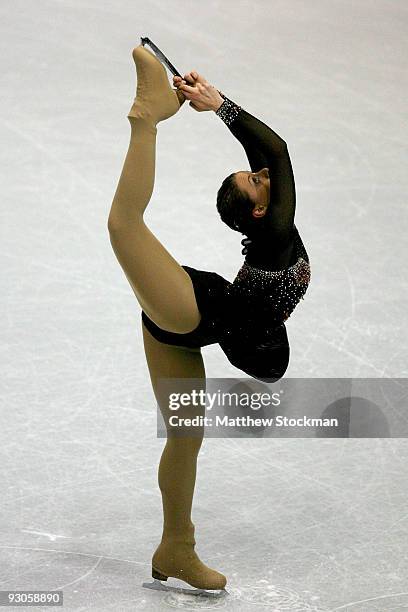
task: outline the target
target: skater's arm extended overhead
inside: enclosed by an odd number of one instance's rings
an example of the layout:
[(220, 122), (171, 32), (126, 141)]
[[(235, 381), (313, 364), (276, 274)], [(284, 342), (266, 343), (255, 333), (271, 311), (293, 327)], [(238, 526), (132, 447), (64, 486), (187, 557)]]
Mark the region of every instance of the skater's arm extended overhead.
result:
[(174, 82), (177, 87), (181, 89), (193, 108), (198, 111), (213, 110), (222, 120), (236, 139), (240, 142), (244, 149), (252, 171), (256, 172), (265, 167), (269, 167), (270, 175), (270, 203), (274, 208), (274, 212), (281, 228), (289, 231), (293, 225), (296, 205), (296, 196), (295, 183), (291, 161), (286, 141), (267, 125), (246, 111), (219, 91), (193, 70), (185, 76), (190, 83), (194, 83), (193, 88), (175, 76)]
[(286, 142), (273, 130), (264, 123), (243, 109), (220, 92), (223, 99), (222, 105), (217, 109), (216, 113), (227, 126), (230, 131), (244, 148), (252, 171), (256, 172), (265, 167), (269, 167), (270, 179), (270, 203), (274, 208), (281, 227), (285, 227), (289, 230), (293, 226), (296, 203), (296, 196), (295, 183), (291, 161)]

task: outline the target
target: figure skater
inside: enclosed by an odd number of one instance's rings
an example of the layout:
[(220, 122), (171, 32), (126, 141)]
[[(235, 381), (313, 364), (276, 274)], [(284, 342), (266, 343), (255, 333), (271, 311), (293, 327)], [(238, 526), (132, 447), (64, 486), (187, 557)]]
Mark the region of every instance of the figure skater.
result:
[[(195, 71), (174, 77), (172, 88), (164, 66), (142, 43), (132, 51), (137, 73), (136, 96), (127, 117), (130, 123), (130, 143), (109, 215), (108, 226), (112, 248), (141, 307), (143, 341), (153, 390), (167, 429), (167, 439), (160, 461), (158, 477), (163, 506), (163, 531), (161, 541), (152, 557), (152, 576), (161, 581), (173, 576), (199, 589), (224, 589), (227, 577), (203, 563), (195, 552), (195, 529), (191, 516), (198, 453), (203, 440), (203, 429), (185, 428), (176, 434), (169, 424), (169, 398), (159, 381), (164, 378), (177, 380), (183, 392), (197, 388), (197, 380), (205, 387), (205, 373), (201, 347), (218, 342), (232, 364), (250, 376), (266, 382), (273, 382), (284, 376), (289, 360), (289, 346), (285, 322), (307, 290), (310, 279), (309, 258), (294, 222), (295, 206), (295, 185), (287, 144), (273, 130), (229, 99)], [(251, 169), (233, 173), (224, 180), (217, 194), (217, 209), (221, 218), (229, 227), (245, 236), (243, 241), (245, 260), (233, 283), (214, 272), (198, 270), (178, 263), (145, 224), (143, 215), (152, 194), (154, 184), (157, 125), (177, 112), (187, 98), (194, 111), (214, 111), (244, 148)], [(183, 408), (186, 414), (204, 414), (205, 406)]]

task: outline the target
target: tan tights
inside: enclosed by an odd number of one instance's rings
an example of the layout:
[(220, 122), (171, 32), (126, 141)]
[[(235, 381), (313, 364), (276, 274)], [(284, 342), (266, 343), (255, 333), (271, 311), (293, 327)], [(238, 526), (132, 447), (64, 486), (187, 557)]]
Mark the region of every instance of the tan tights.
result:
[[(133, 52), (137, 75), (137, 87), (136, 96), (128, 115), (131, 129), (130, 143), (111, 208), (108, 224), (112, 247), (140, 305), (147, 315), (161, 328), (175, 333), (188, 333), (198, 325), (200, 317), (191, 280), (187, 273), (156, 238), (144, 222), (143, 215), (152, 195), (154, 183), (157, 124), (175, 114), (183, 102), (180, 93), (171, 88), (165, 69), (156, 57), (140, 45)], [(163, 533), (161, 542), (154, 554), (152, 562), (154, 576), (164, 580), (169, 576), (177, 577), (198, 588), (221, 589), (226, 585), (225, 576), (201, 563), (194, 549), (195, 542), (191, 511), (196, 475), (197, 456), (202, 443), (203, 431), (184, 429), (177, 438), (168, 427), (168, 435), (159, 466), (159, 482), (163, 505)], [(170, 413), (167, 393), (160, 384), (160, 378), (197, 379), (194, 383), (187, 381), (171, 392), (182, 392), (205, 387), (205, 371), (200, 349), (192, 349), (167, 345), (157, 341), (143, 325), (143, 337), (146, 357), (155, 396), (167, 427)], [(177, 416), (204, 414), (204, 407), (185, 407)]]

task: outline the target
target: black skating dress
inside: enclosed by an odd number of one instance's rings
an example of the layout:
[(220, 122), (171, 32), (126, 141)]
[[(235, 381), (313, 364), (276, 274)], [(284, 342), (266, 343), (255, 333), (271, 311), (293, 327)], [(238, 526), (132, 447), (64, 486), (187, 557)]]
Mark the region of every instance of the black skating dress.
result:
[(231, 363), (249, 376), (267, 382), (274, 382), (283, 376), (289, 363), (289, 345), (285, 322), (304, 295), (310, 282), (310, 262), (304, 244), (294, 223), (296, 199), (295, 184), (290, 157), (285, 141), (268, 126), (247, 112), (220, 92), (224, 101), (216, 113), (245, 149), (252, 173), (268, 166), (270, 181), (270, 201), (262, 233), (253, 240), (243, 240), (245, 260), (236, 277), (232, 283), (216, 273), (183, 266), (192, 281), (201, 318), (199, 325), (191, 332), (184, 334), (169, 332), (160, 328), (142, 310), (142, 319), (145, 326), (156, 339), (164, 343), (192, 348), (218, 343)]

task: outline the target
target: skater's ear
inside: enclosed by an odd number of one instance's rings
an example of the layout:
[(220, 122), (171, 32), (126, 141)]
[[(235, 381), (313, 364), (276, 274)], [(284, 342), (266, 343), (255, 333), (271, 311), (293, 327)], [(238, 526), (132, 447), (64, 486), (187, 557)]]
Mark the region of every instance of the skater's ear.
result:
[(252, 213), (251, 213), (254, 218), (260, 218), (264, 217), (267, 211), (268, 207), (266, 204), (260, 203), (261, 204), (256, 204), (252, 210)]

